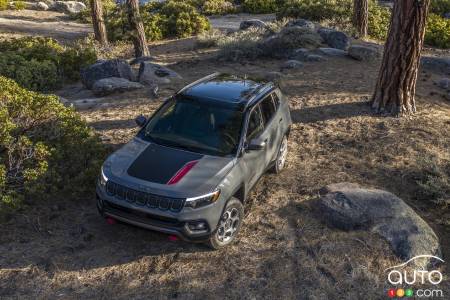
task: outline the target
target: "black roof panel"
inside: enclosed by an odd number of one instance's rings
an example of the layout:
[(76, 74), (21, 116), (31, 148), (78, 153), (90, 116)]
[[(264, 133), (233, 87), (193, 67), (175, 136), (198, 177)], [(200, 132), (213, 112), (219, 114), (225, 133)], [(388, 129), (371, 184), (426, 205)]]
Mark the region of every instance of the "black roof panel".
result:
[(188, 87), (180, 92), (180, 94), (194, 98), (200, 98), (206, 100), (214, 100), (237, 104), (238, 103), (246, 102), (263, 90), (267, 85), (267, 83), (252, 79), (238, 77), (233, 75), (223, 74), (218, 74), (200, 82)]

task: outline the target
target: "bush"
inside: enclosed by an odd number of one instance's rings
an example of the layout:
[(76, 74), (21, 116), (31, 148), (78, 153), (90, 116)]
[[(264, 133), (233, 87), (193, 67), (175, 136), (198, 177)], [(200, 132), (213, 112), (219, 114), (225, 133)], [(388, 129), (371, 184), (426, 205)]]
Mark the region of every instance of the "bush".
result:
[(26, 8), (26, 5), (24, 1), (14, 1), (12, 4), (12, 9), (17, 10), (22, 10)]
[(63, 106), (56, 96), (39, 94), (25, 90), (12, 80), (0, 76), (0, 213), (45, 199), (53, 199), (58, 196), (69, 198), (77, 198), (91, 191), (101, 163), (106, 153), (103, 146), (85, 123), (74, 110)]
[(206, 0), (201, 7), (202, 14), (203, 13), (207, 15), (222, 15), (226, 14), (235, 13), (236, 9), (233, 5), (233, 3), (225, 0)]
[(427, 200), (442, 205), (449, 205), (450, 201), (449, 197), (450, 193), (450, 161), (440, 161), (433, 157), (425, 156), (420, 160), (418, 162), (418, 170), (413, 175), (418, 185), (416, 195), (421, 200)]
[(242, 4), (243, 8), (244, 11), (250, 13), (258, 14), (259, 13), (272, 13), (277, 11), (277, 1), (275, 0), (244, 0)]
[(9, 1), (7, 0), (0, 0), (0, 11), (5, 10), (7, 10), (9, 5)]
[(87, 65), (94, 63), (97, 59), (96, 53), (92, 44), (82, 42), (77, 44), (72, 47), (63, 47), (54, 40), (50, 38), (34, 37), (25, 37), (23, 38), (0, 41), (0, 75), (8, 77), (14, 80), (22, 86), (28, 89), (36, 91), (47, 91), (57, 88), (62, 81), (67, 80), (75, 80), (79, 78), (79, 69)]
[(369, 4), (368, 27), (368, 35), (376, 39), (382, 40), (386, 39), (389, 28), (390, 22), (391, 11), (389, 8), (378, 5), (378, 2), (374, 1), (370, 1)]
[[(188, 2), (177, 0), (170, 0), (164, 3), (150, 2), (141, 7), (141, 18), (143, 22), (147, 39), (151, 41), (171, 37), (176, 37), (181, 38), (200, 33), (210, 29), (210, 25), (208, 19), (204, 16), (200, 14), (197, 8)], [(125, 10), (123, 6), (117, 6), (106, 19), (106, 25), (109, 38), (112, 41), (121, 41), (130, 40), (130, 30)]]
[(309, 20), (318, 22), (326, 20), (333, 20), (339, 22), (347, 22), (350, 20), (352, 12), (352, 1), (348, 0), (287, 0), (280, 9), (277, 15), (277, 19), (290, 18), (304, 18)]
[(449, 13), (450, 11), (450, 1), (448, 0), (431, 0), (430, 12), (438, 15), (442, 16), (446, 13)]
[(450, 48), (450, 19), (443, 18), (438, 15), (434, 14), (430, 14), (428, 18), (425, 37), (425, 44), (445, 49)]

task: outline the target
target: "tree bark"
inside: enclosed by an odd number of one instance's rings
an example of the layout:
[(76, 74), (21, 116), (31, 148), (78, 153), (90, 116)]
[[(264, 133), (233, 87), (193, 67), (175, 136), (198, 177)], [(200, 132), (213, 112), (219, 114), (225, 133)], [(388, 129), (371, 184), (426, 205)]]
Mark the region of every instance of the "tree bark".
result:
[(91, 13), (94, 32), (95, 38), (100, 44), (104, 46), (108, 46), (108, 42), (105, 24), (104, 25), (103, 10), (101, 0), (90, 0)]
[(139, 4), (138, 0), (126, 0), (127, 9), (128, 15), (128, 21), (130, 25), (132, 41), (133, 41), (135, 52), (135, 56), (136, 58), (144, 56), (149, 56), (149, 52), (146, 40), (144, 28), (140, 15), (139, 10)]
[(359, 36), (360, 37), (366, 37), (368, 32), (368, 0), (354, 0), (353, 5), (353, 24), (356, 29)]
[(389, 113), (396, 115), (402, 115), (416, 112), (415, 99), (415, 91), (421, 52), (424, 40), (426, 22), (430, 0), (402, 0), (400, 1), (395, 1), (390, 22), (390, 26), (387, 40), (384, 47), (384, 53), (381, 66), (379, 73), (375, 90), (371, 102), (372, 108), (378, 112)]

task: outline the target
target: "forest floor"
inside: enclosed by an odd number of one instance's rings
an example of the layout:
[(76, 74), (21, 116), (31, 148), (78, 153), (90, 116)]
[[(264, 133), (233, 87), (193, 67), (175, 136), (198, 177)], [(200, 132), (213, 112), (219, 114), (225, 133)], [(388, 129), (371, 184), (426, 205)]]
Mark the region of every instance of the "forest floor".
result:
[[(97, 214), (94, 197), (75, 203), (60, 199), (25, 212), (0, 227), (0, 299), (43, 299), (117, 299), (197, 299), (201, 298), (216, 299), (381, 299), (389, 287), (384, 269), (399, 263), (386, 241), (365, 231), (344, 232), (327, 227), (316, 209), (318, 190), (326, 184), (345, 181), (387, 190), (401, 197), (432, 226), (440, 238), (444, 260), (450, 259), (450, 211), (421, 196), (421, 188), (416, 181), (425, 164), (445, 165), (450, 159), (450, 102), (442, 96), (443, 92), (434, 83), (444, 75), (425, 70), (421, 70), (417, 86), (417, 113), (413, 117), (398, 119), (374, 114), (366, 103), (373, 91), (380, 61), (364, 63), (346, 58), (330, 58), (323, 62), (305, 63), (303, 68), (287, 71), (281, 85), (283, 91), (289, 99), (293, 123), (286, 169), (279, 175), (266, 174), (257, 185), (246, 204), (246, 217), (237, 242), (220, 251), (212, 251), (202, 245), (169, 240), (165, 235), (122, 224), (109, 225)], [(151, 99), (148, 89), (106, 97), (98, 104), (84, 106), (80, 113), (113, 150), (130, 140), (137, 130), (133, 119), (140, 114), (150, 115), (165, 98), (184, 84), (216, 71), (239, 74), (259, 75), (269, 71), (280, 71), (282, 60), (260, 60), (240, 63), (220, 62), (214, 58), (215, 49), (196, 49), (193, 38), (156, 43), (149, 48), (157, 62), (168, 66), (183, 76), (184, 81), (177, 86), (162, 87), (159, 98)], [(93, 97), (77, 83), (56, 92), (71, 101)], [(440, 287), (448, 298), (450, 284), (447, 277)], [(442, 272), (448, 274), (448, 265)]]

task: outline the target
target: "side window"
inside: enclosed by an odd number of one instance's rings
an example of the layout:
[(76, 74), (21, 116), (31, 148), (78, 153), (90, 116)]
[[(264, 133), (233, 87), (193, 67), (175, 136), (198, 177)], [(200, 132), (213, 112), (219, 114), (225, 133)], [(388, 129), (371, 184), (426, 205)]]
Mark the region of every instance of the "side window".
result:
[(254, 108), (250, 114), (249, 119), (248, 127), (246, 137), (247, 141), (249, 141), (252, 139), (257, 137), (263, 130), (263, 126), (261, 113), (259, 105)]
[(264, 124), (266, 125), (272, 118), (276, 110), (271, 95), (268, 95), (267, 97), (263, 99), (260, 105), (261, 105), (261, 108), (264, 120)]

